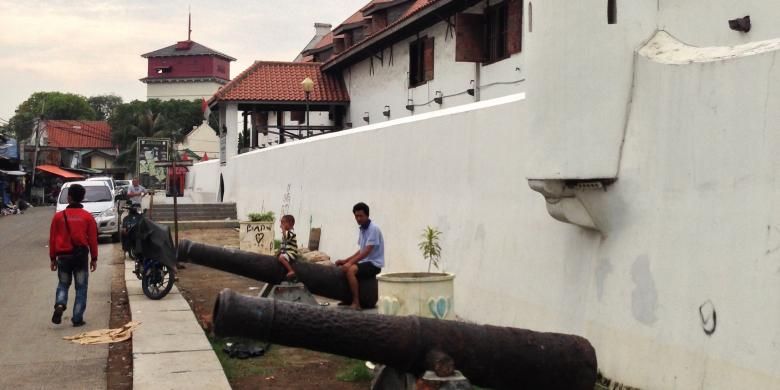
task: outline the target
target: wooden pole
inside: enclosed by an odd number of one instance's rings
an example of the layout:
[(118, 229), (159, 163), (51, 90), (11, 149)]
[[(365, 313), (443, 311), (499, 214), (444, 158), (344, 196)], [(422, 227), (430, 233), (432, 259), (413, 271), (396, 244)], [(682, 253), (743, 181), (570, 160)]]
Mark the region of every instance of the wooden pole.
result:
[(178, 232), (179, 232), (178, 227), (177, 199), (178, 198), (179, 186), (176, 179), (177, 177), (176, 162), (176, 158), (172, 159), (173, 176), (174, 182), (173, 194), (174, 200), (174, 220), (175, 242), (175, 247), (178, 248), (179, 239)]

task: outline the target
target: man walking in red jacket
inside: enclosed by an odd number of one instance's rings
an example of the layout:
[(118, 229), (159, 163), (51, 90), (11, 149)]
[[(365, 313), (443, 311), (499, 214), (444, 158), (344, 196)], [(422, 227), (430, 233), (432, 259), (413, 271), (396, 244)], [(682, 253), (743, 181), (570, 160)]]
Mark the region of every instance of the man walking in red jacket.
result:
[[(87, 211), (83, 209), (82, 203), (86, 192), (84, 187), (78, 184), (73, 184), (68, 189), (68, 200), (69, 204), (66, 209), (55, 214), (51, 222), (49, 249), (51, 262), (50, 267), (52, 271), (58, 271), (59, 282), (56, 291), (56, 296), (52, 323), (61, 324), (62, 315), (66, 308), (71, 281), (75, 279), (75, 290), (76, 294), (71, 321), (75, 327), (86, 325), (83, 316), (86, 308), (89, 271), (95, 272), (98, 255), (97, 246), (97, 226), (94, 217)], [(88, 265), (88, 257), (91, 253), (91, 261)]]

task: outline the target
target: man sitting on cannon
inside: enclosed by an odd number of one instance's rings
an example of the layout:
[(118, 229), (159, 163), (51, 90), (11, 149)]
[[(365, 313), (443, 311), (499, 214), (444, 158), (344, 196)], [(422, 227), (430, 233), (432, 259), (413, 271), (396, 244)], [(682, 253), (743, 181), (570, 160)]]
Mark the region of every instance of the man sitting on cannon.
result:
[(357, 310), (361, 308), (359, 297), (359, 279), (371, 279), (381, 272), (381, 269), (384, 265), (384, 245), (382, 233), (378, 226), (369, 219), (369, 207), (365, 203), (361, 202), (353, 206), (353, 212), (355, 219), (359, 226), (359, 233), (358, 242), (359, 248), (357, 252), (348, 258), (336, 261), (335, 265), (339, 266), (344, 273), (350, 289), (352, 297), (352, 303), (342, 302), (343, 306), (349, 304), (350, 308)]

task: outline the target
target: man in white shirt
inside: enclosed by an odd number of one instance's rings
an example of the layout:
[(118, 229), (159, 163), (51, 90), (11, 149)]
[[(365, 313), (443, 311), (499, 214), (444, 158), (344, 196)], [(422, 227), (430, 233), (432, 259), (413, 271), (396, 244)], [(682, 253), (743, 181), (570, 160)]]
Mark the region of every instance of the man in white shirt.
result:
[(132, 181), (132, 185), (128, 187), (127, 194), (128, 200), (132, 203), (130, 204), (141, 206), (141, 198), (147, 194), (145, 187), (141, 186), (138, 179), (134, 178)]

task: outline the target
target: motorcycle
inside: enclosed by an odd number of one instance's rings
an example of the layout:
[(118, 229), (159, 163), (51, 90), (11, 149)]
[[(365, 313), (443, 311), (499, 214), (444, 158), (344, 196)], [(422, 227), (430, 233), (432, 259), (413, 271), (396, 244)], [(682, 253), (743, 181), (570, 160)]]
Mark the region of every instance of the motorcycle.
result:
[(130, 205), (123, 208), (129, 212), (122, 221), (122, 248), (125, 254), (135, 262), (134, 273), (138, 279), (142, 281), (142, 290), (147, 297), (154, 300), (158, 300), (166, 296), (172, 288), (175, 280), (175, 273), (176, 255), (169, 228), (147, 219), (138, 209), (139, 205)]

